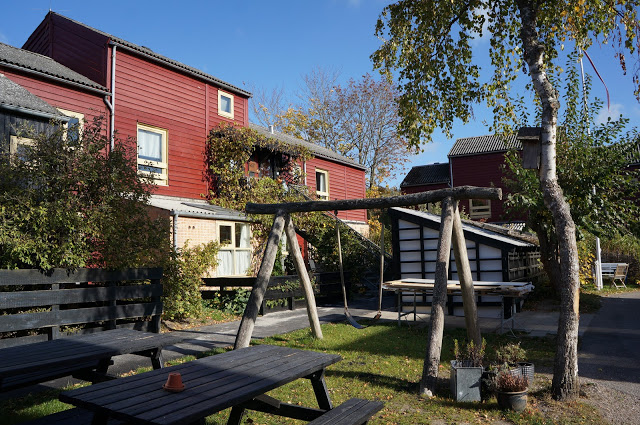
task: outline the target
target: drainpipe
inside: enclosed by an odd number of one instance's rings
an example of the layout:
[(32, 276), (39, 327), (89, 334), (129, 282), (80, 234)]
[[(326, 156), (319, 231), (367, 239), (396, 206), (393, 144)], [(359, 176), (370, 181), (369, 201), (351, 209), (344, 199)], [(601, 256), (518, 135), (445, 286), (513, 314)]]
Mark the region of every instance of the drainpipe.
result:
[[(111, 57), (111, 75), (110, 94), (104, 97), (104, 101), (108, 108), (110, 112), (110, 148), (112, 152), (114, 148), (115, 115), (115, 84), (116, 62), (116, 51), (117, 47), (115, 44), (111, 43), (112, 52)], [(111, 97), (111, 101), (108, 100), (109, 95)]]
[(178, 253), (178, 241), (177, 237), (178, 227), (178, 222), (179, 214), (177, 211), (173, 210), (171, 211), (171, 215), (173, 218), (173, 246), (174, 252)]

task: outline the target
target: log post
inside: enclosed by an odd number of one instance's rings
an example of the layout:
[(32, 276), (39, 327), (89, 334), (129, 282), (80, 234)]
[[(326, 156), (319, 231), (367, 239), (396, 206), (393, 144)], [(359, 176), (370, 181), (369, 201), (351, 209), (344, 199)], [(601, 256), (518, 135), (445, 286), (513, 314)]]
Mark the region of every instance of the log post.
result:
[(253, 287), (239, 327), (234, 346), (234, 349), (244, 348), (249, 346), (256, 319), (258, 315), (273, 269), (285, 221), (285, 213), (279, 210), (275, 215), (273, 224), (267, 242), (261, 265)]
[(290, 215), (286, 213), (285, 220), (285, 225), (284, 229), (294, 261), (297, 273), (304, 290), (306, 301), (309, 321), (314, 337), (318, 339), (323, 339), (322, 331), (320, 326), (313, 288), (308, 274), (306, 268), (298, 242), (294, 226)]
[(457, 201), (454, 210), (452, 236), (454, 255), (459, 282), (460, 281), (468, 340), (473, 341), (476, 346), (481, 346), (482, 340), (480, 329), (478, 323), (477, 310), (474, 291), (472, 274), (470, 268), (467, 252), (467, 248), (459, 212)]
[(450, 196), (442, 200), (442, 211), (436, 265), (431, 314), (427, 348), (420, 385), (420, 395), (430, 397), (435, 395), (441, 353), (444, 324), (444, 311), (447, 293), (448, 271), (450, 256), (454, 209), (454, 201)]

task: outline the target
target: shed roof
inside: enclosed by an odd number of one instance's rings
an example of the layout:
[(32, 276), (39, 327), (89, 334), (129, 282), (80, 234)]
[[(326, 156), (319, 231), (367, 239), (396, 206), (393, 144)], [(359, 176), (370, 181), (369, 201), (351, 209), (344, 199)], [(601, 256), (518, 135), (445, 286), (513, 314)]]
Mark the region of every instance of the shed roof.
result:
[[(536, 247), (535, 244), (524, 240), (518, 237), (507, 235), (501, 232), (490, 230), (482, 223), (476, 224), (466, 219), (462, 225), (466, 238), (470, 235), (483, 239), (488, 242), (492, 241), (498, 245), (507, 245), (516, 248), (532, 249)], [(439, 215), (418, 211), (411, 209), (395, 207), (390, 210), (396, 212), (404, 219), (421, 223), (430, 222), (434, 228), (440, 228), (441, 218)]]
[(163, 210), (174, 212), (184, 216), (207, 218), (219, 220), (238, 221), (251, 221), (245, 213), (211, 204), (204, 200), (199, 200), (187, 198), (173, 197), (158, 195), (152, 195), (148, 203), (153, 207), (159, 208)]
[(457, 139), (447, 157), (454, 157), (499, 152), (505, 152), (513, 148), (522, 149), (521, 142), (516, 139), (516, 135), (514, 134), (508, 136), (498, 135), (488, 135), (464, 138)]
[(292, 136), (284, 133), (274, 131), (273, 133), (264, 127), (256, 124), (250, 123), (249, 127), (263, 136), (274, 138), (289, 145), (300, 146), (307, 148), (312, 152), (314, 156), (344, 164), (344, 165), (364, 170), (367, 169), (353, 160), (324, 147)]
[(228, 83), (202, 71), (159, 54), (147, 47), (138, 45), (125, 40), (77, 21), (52, 11), (51, 10), (50, 14), (69, 21), (105, 36), (115, 44), (136, 52), (139, 54), (176, 69), (215, 84), (233, 92), (249, 97), (251, 97), (251, 93)]
[(55, 118), (65, 120), (64, 115), (60, 113), (57, 109), (49, 104), (20, 85), (12, 81), (1, 73), (0, 75), (0, 109), (9, 110), (24, 113), (30, 115), (35, 115), (47, 119)]
[(430, 164), (418, 166), (414, 166), (405, 177), (399, 187), (405, 187), (430, 184), (446, 183), (450, 183), (450, 172), (449, 163), (436, 163), (434, 164)]
[(84, 86), (90, 89), (96, 89), (106, 93), (107, 89), (82, 75), (46, 56), (26, 50), (17, 48), (0, 42), (0, 65), (15, 69), (19, 69), (27, 72), (40, 74), (53, 79), (60, 80)]

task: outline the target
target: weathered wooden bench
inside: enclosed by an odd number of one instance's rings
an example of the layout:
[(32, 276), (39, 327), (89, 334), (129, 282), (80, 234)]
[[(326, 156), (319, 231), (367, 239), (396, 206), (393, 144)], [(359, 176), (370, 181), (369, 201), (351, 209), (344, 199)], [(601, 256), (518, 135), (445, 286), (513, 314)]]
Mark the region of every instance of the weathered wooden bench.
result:
[(602, 263), (601, 265), (603, 278), (611, 279), (612, 285), (617, 288), (626, 287), (625, 281), (627, 276), (629, 264), (625, 263)]
[(0, 308), (5, 314), (0, 316), (0, 392), (26, 386), (69, 375), (94, 382), (108, 379), (107, 370), (112, 363), (112, 357), (123, 354), (136, 354), (149, 357), (154, 368), (162, 368), (162, 348), (178, 341), (176, 337), (159, 333), (162, 308), (162, 269), (134, 269), (123, 271), (106, 271), (98, 269), (81, 269), (69, 274), (66, 270), (57, 269), (47, 276), (36, 270), (0, 270)]
[(370, 418), (384, 407), (384, 403), (377, 401), (372, 401), (355, 398), (353, 398), (328, 411), (309, 423), (309, 425), (359, 425), (366, 424)]

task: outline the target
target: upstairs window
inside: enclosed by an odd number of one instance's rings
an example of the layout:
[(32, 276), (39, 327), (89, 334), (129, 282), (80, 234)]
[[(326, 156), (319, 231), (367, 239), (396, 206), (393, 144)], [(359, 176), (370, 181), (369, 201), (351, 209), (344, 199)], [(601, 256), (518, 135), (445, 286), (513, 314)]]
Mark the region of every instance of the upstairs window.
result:
[(157, 185), (168, 185), (167, 154), (167, 130), (142, 124), (138, 124), (137, 129), (137, 141), (138, 153), (137, 158), (138, 172), (152, 178)]
[(470, 218), (474, 219), (491, 218), (491, 205), (490, 200), (470, 199)]
[(80, 113), (62, 109), (58, 109), (58, 111), (68, 117), (69, 117), (69, 121), (65, 125), (65, 136), (69, 142), (70, 146), (72, 146), (80, 141), (84, 124), (84, 115)]
[(218, 257), (217, 276), (243, 276), (247, 274), (251, 264), (251, 237), (249, 224), (245, 223), (233, 223), (221, 222), (218, 227), (218, 241), (220, 245), (220, 249), (218, 253)]
[(325, 200), (329, 200), (329, 175), (328, 171), (316, 169), (316, 194), (318, 199)]
[(218, 114), (221, 116), (232, 119), (234, 118), (234, 96), (225, 92), (218, 90)]

